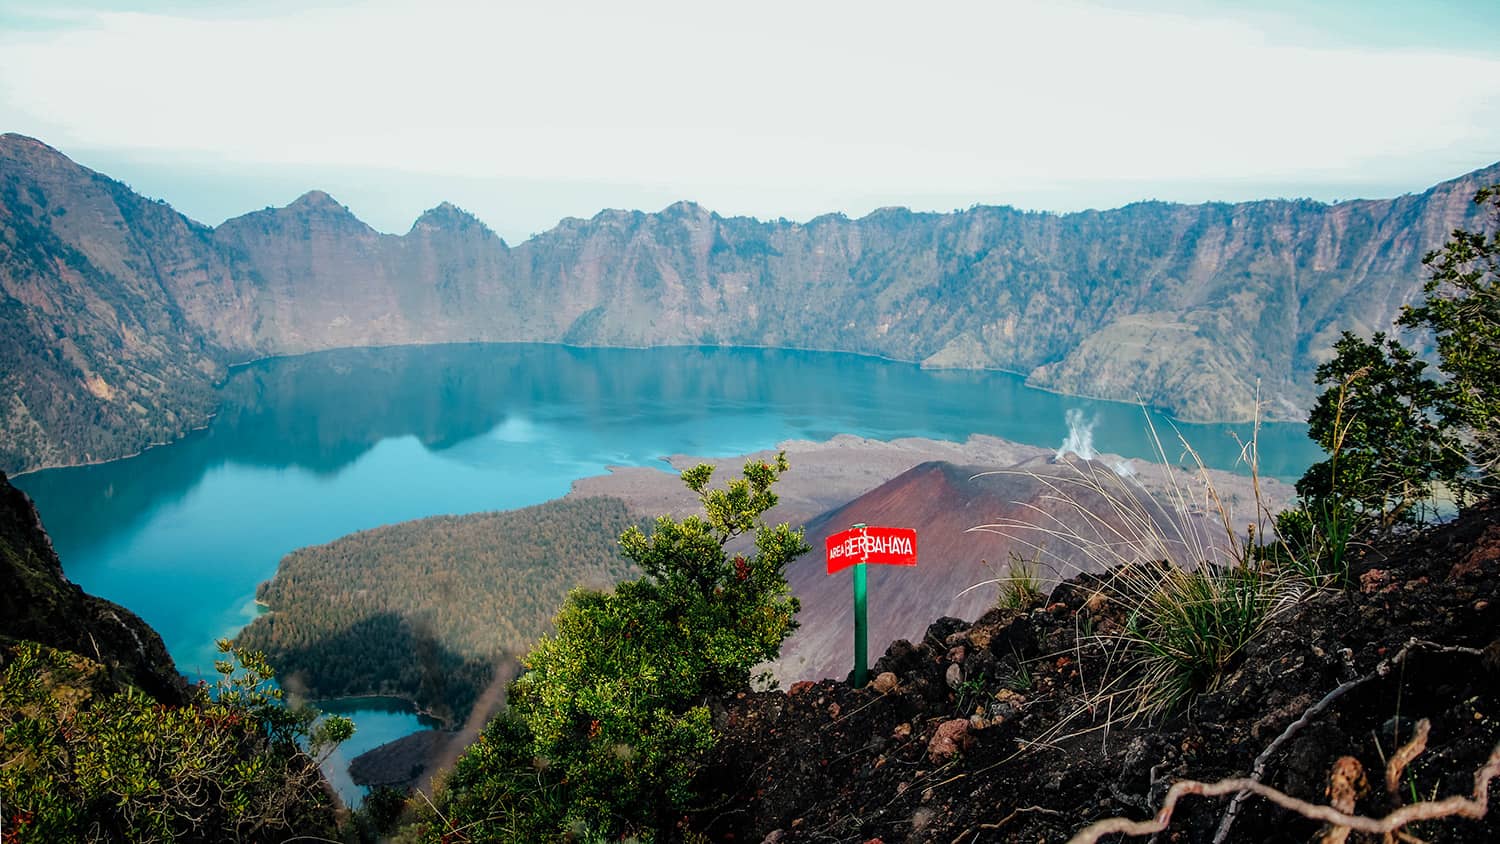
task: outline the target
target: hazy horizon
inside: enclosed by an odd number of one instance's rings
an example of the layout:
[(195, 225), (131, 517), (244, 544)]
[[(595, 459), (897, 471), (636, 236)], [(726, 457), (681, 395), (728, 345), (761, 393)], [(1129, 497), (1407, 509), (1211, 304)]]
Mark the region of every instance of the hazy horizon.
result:
[(0, 3), (0, 130), (26, 133), (208, 225), (324, 189), (379, 231), (403, 233), (423, 211), (447, 200), (473, 213), (511, 243), (601, 209), (656, 210), (687, 199), (726, 216), (805, 220), (831, 212), (857, 217), (888, 205), (943, 212), (983, 204), (1062, 213), (1153, 199), (1175, 202), (1382, 198), (1418, 191), (1497, 161), (1500, 143), (1500, 4), (1342, 0), (1309, 8), (1279, 0), (1244, 9), (1224, 0), (959, 3), (919, 12), (897, 3), (759, 4), (750, 10), (661, 1), (631, 8), (580, 2), (506, 7), (442, 0), (417, 10), (385, 0), (197, 4), (176, 0), (86, 0), (65, 10), (39, 0)]
[[(666, 200), (659, 206), (601, 207), (590, 213), (571, 214), (538, 231), (514, 237), (499, 231), (494, 224), (472, 209), (446, 199), (420, 210), (407, 223), (384, 227), (373, 222), (335, 191), (315, 186), (308, 187), (280, 202), (256, 207), (247, 207), (218, 218), (206, 219), (194, 215), (166, 196), (154, 194), (120, 176), (119, 172), (69, 155), (76, 163), (123, 182), (149, 198), (166, 202), (179, 212), (200, 223), (216, 227), (228, 220), (270, 208), (285, 208), (306, 194), (320, 191), (326, 193), (373, 229), (384, 234), (401, 235), (407, 233), (422, 215), (444, 203), (451, 204), (474, 216), (501, 236), (512, 247), (553, 228), (566, 219), (588, 219), (610, 211), (651, 214), (661, 212), (680, 202), (694, 203), (724, 218), (747, 217), (762, 222), (773, 222), (781, 218), (793, 223), (804, 224), (820, 216), (839, 215), (859, 219), (888, 208), (899, 208), (916, 213), (954, 213), (977, 207), (1010, 207), (1023, 212), (1065, 215), (1088, 211), (1106, 211), (1137, 203), (1159, 201), (1186, 204), (1222, 202), (1230, 203), (1263, 200), (1308, 200), (1328, 204), (1351, 201), (1390, 199), (1401, 195), (1421, 193), (1435, 185), (1499, 163), (1499, 159), (1419, 185), (1408, 186), (1392, 185), (1386, 190), (1357, 195), (1323, 197), (1307, 193), (1296, 195), (1287, 192), (1223, 199), (1211, 195), (1196, 199), (1167, 199), (1157, 196), (1127, 198), (1115, 203), (1063, 209), (1030, 207), (1008, 202), (974, 202), (966, 206), (940, 207), (915, 207), (911, 205), (891, 205), (875, 206), (856, 214), (837, 209), (824, 211), (810, 216), (795, 218), (783, 215), (730, 214), (687, 196)], [(34, 138), (45, 143), (46, 138)]]

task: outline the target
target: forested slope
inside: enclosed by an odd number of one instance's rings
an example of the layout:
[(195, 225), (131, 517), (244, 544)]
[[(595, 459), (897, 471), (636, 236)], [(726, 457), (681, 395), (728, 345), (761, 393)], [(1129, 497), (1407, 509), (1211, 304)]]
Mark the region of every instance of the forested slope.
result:
[(631, 567), (618, 555), (617, 536), (638, 520), (616, 498), (565, 499), (514, 511), (428, 518), (360, 532), (324, 545), (297, 550), (282, 560), (276, 577), (260, 587), (259, 596), (272, 609), (241, 632), (238, 643), (265, 652), (286, 684), (315, 698), (382, 693), (407, 697), (443, 717), (460, 719), (490, 680), (498, 660), (521, 654), (545, 631), (567, 592), (575, 586), (608, 587), (631, 574)]
[(214, 691), (188, 688), (156, 631), (125, 607), (86, 593), (68, 580), (32, 503), (0, 473), (0, 799), (4, 800), (0, 837), (15, 844), (122, 841), (282, 841), (301, 833), (325, 840), (338, 832), (333, 800), (313, 756), (324, 738), (337, 743), (347, 722), (308, 729), (312, 717), (283, 708), (263, 662), (252, 655), (226, 655), (225, 672), (236, 671), (234, 682), (225, 677)]

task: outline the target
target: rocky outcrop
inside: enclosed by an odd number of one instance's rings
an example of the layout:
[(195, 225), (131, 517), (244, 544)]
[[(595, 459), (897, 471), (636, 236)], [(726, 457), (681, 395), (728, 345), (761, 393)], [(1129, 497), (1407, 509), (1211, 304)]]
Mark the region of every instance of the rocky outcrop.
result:
[[(1249, 776), (1309, 804), (1327, 804), (1331, 773), (1356, 760), (1374, 781), (1422, 718), (1431, 722), (1429, 743), (1391, 791), (1378, 787), (1359, 795), (1354, 813), (1376, 818), (1410, 803), (1473, 794), (1476, 772), (1500, 747), (1500, 725), (1491, 712), (1500, 688), (1500, 604), (1493, 599), (1500, 582), (1495, 510), (1478, 510), (1442, 527), (1383, 546), (1364, 548), (1351, 565), (1357, 588), (1312, 590), (1279, 611), (1191, 705), (1154, 722), (1131, 717), (1136, 694), (1149, 688), (1119, 644), (1135, 610), (1110, 576), (1084, 574), (1058, 585), (1049, 596), (1017, 609), (990, 609), (971, 622), (942, 617), (913, 639), (894, 642), (871, 669), (876, 681), (860, 689), (834, 680), (729, 696), (712, 704), (719, 741), (698, 781), (703, 809), (682, 825), (709, 840), (782, 842), (849, 841), (1065, 841), (1091, 822), (1110, 817), (1148, 818), (1159, 811), (1174, 782)], [(1163, 839), (1192, 843), (1313, 840), (1321, 825), (1257, 797), (1244, 802), (1226, 837), (1217, 837), (1229, 801), (1186, 796), (1177, 804)], [(1423, 841), (1500, 841), (1500, 817), (1492, 803), (1484, 818), (1450, 816), (1420, 823)], [(1457, 575), (1450, 573), (1455, 560), (1482, 560)]]
[(1191, 419), (1248, 418), (1258, 389), (1271, 418), (1299, 418), (1313, 397), (1311, 372), (1342, 330), (1380, 330), (1421, 290), (1421, 257), (1456, 227), (1479, 228), (1475, 189), (1500, 180), (1500, 164), (1398, 199), (1324, 204), (1305, 200), (1193, 205), (1152, 203), (1063, 215), (984, 206), (944, 215), (886, 208), (856, 220), (832, 214), (801, 223), (723, 217), (687, 201), (653, 213), (606, 210), (587, 220), (570, 218), (515, 248), (451, 204), (434, 207), (401, 236), (375, 232), (327, 194), (313, 190), (288, 206), (249, 213), (210, 230), (27, 137), (0, 135), (0, 415), (0, 467), (12, 470), (122, 456), (201, 424), (213, 412), (211, 386), (236, 359), (350, 346), (483, 341), (547, 341), (589, 345), (735, 344), (837, 349), (949, 367), (1014, 369), (1047, 389), (1156, 404)]
[(60, 650), (76, 652), (102, 664), (119, 680), (138, 687), (162, 702), (184, 702), (187, 698), (187, 687), (156, 632), (132, 612), (116, 604), (88, 594), (65, 578), (60, 562), (30, 500), (0, 473), (0, 646), (19, 640), (35, 641)]

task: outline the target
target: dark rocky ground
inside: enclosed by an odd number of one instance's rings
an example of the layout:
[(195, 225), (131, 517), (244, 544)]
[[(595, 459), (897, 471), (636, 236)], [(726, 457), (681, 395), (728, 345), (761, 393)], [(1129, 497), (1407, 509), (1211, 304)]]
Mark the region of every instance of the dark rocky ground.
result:
[[(1491, 509), (1379, 549), (1365, 549), (1352, 565), (1352, 588), (1317, 592), (1288, 607), (1229, 665), (1218, 689), (1198, 697), (1190, 709), (1158, 723), (1125, 720), (1125, 698), (1100, 698), (1099, 687), (1111, 674), (1109, 649), (1098, 640), (1125, 623), (1125, 609), (1098, 595), (1099, 578), (1087, 576), (1062, 584), (1044, 601), (1024, 610), (992, 610), (973, 624), (942, 618), (916, 644), (898, 640), (871, 670), (892, 675), (859, 690), (835, 681), (796, 684), (788, 691), (745, 694), (722, 705), (715, 716), (724, 737), (702, 781), (705, 792), (719, 795), (680, 826), (717, 842), (899, 842), (1063, 841), (1092, 821), (1118, 815), (1148, 819), (1177, 779), (1215, 780), (1249, 774), (1256, 758), (1296, 720), (1343, 682), (1369, 677), (1329, 703), (1267, 758), (1264, 783), (1321, 805), (1335, 761), (1346, 754), (1361, 762), (1372, 788), (1357, 803), (1357, 812), (1377, 817), (1406, 802), (1472, 793), (1475, 774), (1500, 739), (1500, 514)], [(1254, 797), (1247, 798), (1227, 840), (1249, 842), (1309, 841), (1320, 834), (1320, 825)], [(1230, 798), (1185, 797), (1159, 841), (1212, 841)], [(1409, 841), (1500, 841), (1500, 811), (1479, 819), (1421, 821), (1404, 829)], [(1423, 718), (1432, 722), (1428, 747), (1407, 770), (1394, 797), (1384, 789), (1385, 760)]]

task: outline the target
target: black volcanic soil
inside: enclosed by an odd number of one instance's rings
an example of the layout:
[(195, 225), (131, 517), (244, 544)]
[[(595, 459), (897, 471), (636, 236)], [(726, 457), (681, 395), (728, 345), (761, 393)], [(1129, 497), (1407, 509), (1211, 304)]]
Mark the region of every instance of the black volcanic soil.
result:
[[(1158, 724), (1113, 722), (1094, 694), (1106, 672), (1106, 653), (1079, 632), (1109, 633), (1124, 621), (1122, 608), (1096, 597), (1097, 576), (1087, 574), (1058, 586), (1046, 601), (1023, 611), (992, 610), (973, 624), (942, 618), (919, 643), (895, 642), (871, 672), (893, 672), (897, 685), (884, 692), (833, 681), (794, 684), (789, 692), (746, 693), (720, 706), (716, 718), (724, 737), (701, 783), (716, 797), (682, 824), (719, 842), (904, 842), (1063, 841), (1092, 821), (1116, 815), (1147, 819), (1175, 780), (1245, 776), (1258, 755), (1311, 706), (1345, 681), (1372, 674), (1383, 660), (1392, 669), (1340, 695), (1270, 756), (1263, 781), (1307, 801), (1323, 803), (1331, 766), (1345, 754), (1361, 762), (1373, 787), (1356, 805), (1363, 815), (1381, 815), (1403, 802), (1471, 793), (1474, 775), (1500, 738), (1500, 516), (1492, 509), (1361, 557), (1354, 565), (1355, 588), (1315, 593), (1289, 608), (1231, 664), (1220, 690), (1200, 696), (1191, 710)], [(1254, 796), (1245, 800), (1228, 841), (1308, 842), (1320, 827)], [(1230, 798), (1184, 797), (1161, 841), (1210, 842)], [(1482, 820), (1422, 821), (1405, 830), (1419, 841), (1500, 841), (1500, 811)], [(1432, 721), (1428, 749), (1410, 766), (1395, 799), (1384, 791), (1384, 759), (1422, 717)], [(954, 753), (929, 752), (940, 725), (976, 716)], [(1413, 639), (1423, 642), (1400, 661), (1391, 660)]]

